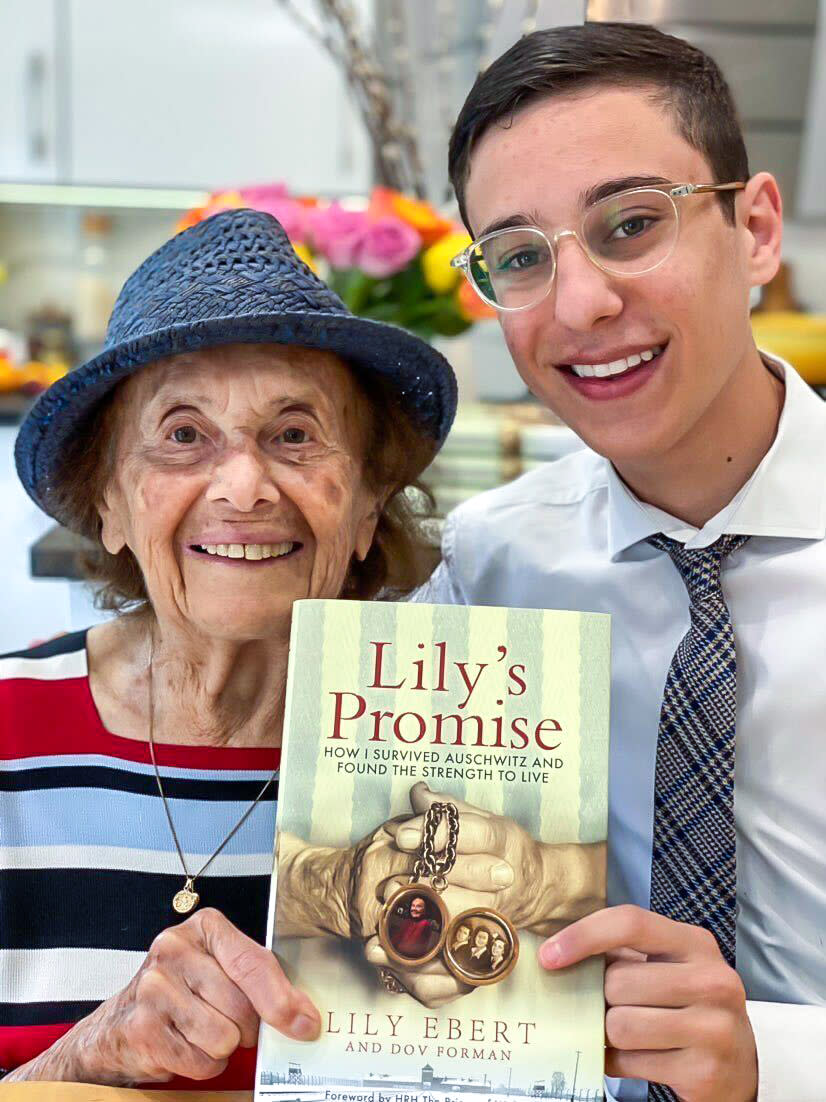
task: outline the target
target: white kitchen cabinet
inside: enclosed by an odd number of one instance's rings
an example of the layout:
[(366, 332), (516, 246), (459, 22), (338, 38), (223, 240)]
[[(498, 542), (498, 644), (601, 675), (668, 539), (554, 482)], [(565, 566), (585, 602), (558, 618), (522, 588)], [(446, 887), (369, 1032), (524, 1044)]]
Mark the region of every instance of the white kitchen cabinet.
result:
[(370, 179), (370, 155), (361, 123), (345, 92), (343, 76), (326, 53), (271, 0), (140, 0), (57, 0), (68, 4), (69, 70), (71, 115), (70, 180), (77, 183), (215, 188), (245, 183), (284, 180), (293, 190), (341, 193), (364, 190)]
[(819, 0), (819, 18), (810, 83), (808, 111), (806, 116), (803, 137), (797, 214), (802, 218), (822, 220), (826, 219), (826, 0)]
[(7, 182), (54, 182), (58, 177), (58, 71), (56, 0), (1, 0), (0, 6), (0, 180)]

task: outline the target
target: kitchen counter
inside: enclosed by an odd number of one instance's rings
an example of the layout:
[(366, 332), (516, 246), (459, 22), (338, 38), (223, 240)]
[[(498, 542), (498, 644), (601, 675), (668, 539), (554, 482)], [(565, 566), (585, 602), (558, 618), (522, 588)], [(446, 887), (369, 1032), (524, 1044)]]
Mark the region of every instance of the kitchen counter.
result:
[[(47, 531), (43, 532), (43, 522), (50, 523), (29, 500), (20, 486), (9, 462), (7, 479), (10, 491), (15, 498), (29, 504), (32, 511), (39, 514), (41, 533), (30, 547), (31, 577), (74, 580), (80, 580), (83, 576), (78, 565), (78, 555), (90, 546), (84, 539), (53, 523)], [(36, 398), (19, 392), (2, 392), (0, 396), (0, 424), (6, 431), (10, 461), (16, 434), (15, 430)]]
[(16, 391), (0, 393), (0, 425), (9, 426), (18, 425), (34, 401), (33, 397)]
[[(17, 477), (13, 456), (18, 424), (0, 423), (0, 536), (0, 594), (0, 654), (24, 648), (61, 633), (93, 625), (108, 617), (93, 607), (93, 591), (79, 579), (77, 556), (83, 542), (57, 526), (52, 518), (46, 516), (28, 496)], [(18, 401), (16, 411), (1, 401), (9, 395), (0, 395), (0, 407), (7, 417), (21, 418), (29, 400)]]
[(79, 563), (81, 554), (93, 546), (89, 541), (59, 525), (54, 525), (31, 545), (30, 554), (31, 575), (35, 578), (61, 578), (71, 580), (81, 580), (84, 576)]

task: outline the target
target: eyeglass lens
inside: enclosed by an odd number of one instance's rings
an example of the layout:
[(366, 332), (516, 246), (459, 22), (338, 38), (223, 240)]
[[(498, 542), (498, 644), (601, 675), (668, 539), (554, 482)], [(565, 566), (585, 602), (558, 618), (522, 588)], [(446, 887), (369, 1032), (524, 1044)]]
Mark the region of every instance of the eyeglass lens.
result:
[[(619, 275), (636, 275), (651, 270), (670, 256), (676, 239), (678, 226), (676, 210), (670, 196), (658, 191), (638, 191), (609, 197), (588, 210), (582, 223), (582, 243), (594, 262), (609, 272)], [(490, 303), (504, 309), (523, 309), (538, 302), (547, 294), (554, 276), (555, 262), (553, 251), (545, 235), (533, 227), (507, 229), (481, 241), (469, 254), (469, 272), (478, 292)]]

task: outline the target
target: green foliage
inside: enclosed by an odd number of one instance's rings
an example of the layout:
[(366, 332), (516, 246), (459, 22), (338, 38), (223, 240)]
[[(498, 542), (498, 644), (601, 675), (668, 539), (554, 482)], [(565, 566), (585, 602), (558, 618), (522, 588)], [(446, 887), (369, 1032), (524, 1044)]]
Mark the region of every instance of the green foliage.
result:
[(436, 336), (453, 337), (465, 331), (473, 324), (461, 316), (455, 296), (435, 293), (426, 282), (418, 256), (401, 271), (386, 279), (376, 279), (357, 269), (338, 270), (332, 269), (327, 282), (354, 314), (375, 320), (400, 326), (427, 340)]

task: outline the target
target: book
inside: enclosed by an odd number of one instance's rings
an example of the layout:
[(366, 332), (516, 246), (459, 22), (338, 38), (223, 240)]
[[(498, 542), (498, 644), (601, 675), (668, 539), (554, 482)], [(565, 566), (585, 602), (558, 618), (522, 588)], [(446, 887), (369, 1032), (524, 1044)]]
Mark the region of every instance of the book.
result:
[(545, 937), (604, 904), (608, 760), (610, 617), (567, 611), (304, 599), (294, 605), (268, 937), (290, 980), (308, 993), (321, 1013), (322, 1035), (313, 1043), (299, 1043), (261, 1025), (255, 1099), (322, 1099), (326, 1102), (432, 1102), (449, 1096), (494, 1100), (523, 1096), (591, 1100), (604, 1098), (604, 962), (596, 957), (554, 974), (541, 968), (536, 952)]

